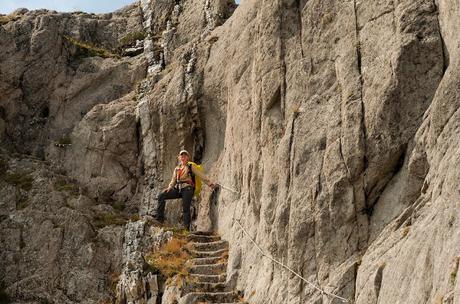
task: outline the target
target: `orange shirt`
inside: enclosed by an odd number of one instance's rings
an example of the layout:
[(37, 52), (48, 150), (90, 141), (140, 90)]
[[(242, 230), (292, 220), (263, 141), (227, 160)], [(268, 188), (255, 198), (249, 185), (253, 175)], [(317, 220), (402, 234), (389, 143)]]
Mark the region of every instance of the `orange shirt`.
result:
[[(191, 184), (192, 184), (192, 178), (189, 171), (189, 167), (188, 165), (184, 166), (180, 165), (174, 169), (172, 178), (168, 186), (172, 188), (176, 185), (177, 181), (183, 182), (187, 182)], [(209, 184), (209, 180), (205, 174), (191, 165), (192, 171), (195, 175), (200, 177), (203, 181), (204, 183)]]

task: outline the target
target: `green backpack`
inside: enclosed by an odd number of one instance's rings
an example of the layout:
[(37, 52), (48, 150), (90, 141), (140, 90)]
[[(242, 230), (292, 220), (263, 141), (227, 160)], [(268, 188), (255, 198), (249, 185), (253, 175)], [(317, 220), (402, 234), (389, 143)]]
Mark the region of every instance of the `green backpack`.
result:
[(200, 171), (203, 172), (205, 171), (203, 167), (193, 162), (188, 162), (189, 170), (194, 186), (194, 195), (197, 199), (200, 197), (200, 193), (202, 188), (202, 181), (200, 177), (195, 175), (192, 170), (192, 166), (193, 166)]

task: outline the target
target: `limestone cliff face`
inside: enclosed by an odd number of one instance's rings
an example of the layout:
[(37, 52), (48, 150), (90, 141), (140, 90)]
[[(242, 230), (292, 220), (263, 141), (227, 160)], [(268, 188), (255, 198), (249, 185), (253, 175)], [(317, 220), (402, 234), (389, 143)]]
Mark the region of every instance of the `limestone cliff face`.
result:
[[(109, 15), (61, 14), (46, 11), (18, 12), (11, 21), (0, 26), (1, 49), (0, 54), (0, 137), (8, 171), (2, 180), (4, 192), (39, 197), (34, 191), (11, 181), (11, 173), (25, 153), (51, 172), (48, 180), (59, 174), (72, 179), (79, 188), (78, 200), (85, 199), (89, 207), (74, 212), (117, 215), (113, 207), (124, 204), (123, 216), (140, 213), (142, 220), (122, 226), (93, 227), (85, 242), (99, 247), (99, 237), (110, 233), (114, 259), (107, 267), (87, 272), (101, 277), (101, 290), (91, 295), (70, 288), (64, 278), (54, 285), (36, 283), (36, 289), (17, 283), (40, 275), (49, 262), (38, 262), (20, 236), (13, 239), (8, 232), (37, 234), (36, 226), (47, 216), (62, 209), (48, 209), (34, 217), (38, 206), (14, 207), (4, 199), (1, 206), (3, 244), (2, 255), (25, 257), (0, 264), (7, 291), (21, 300), (42, 296), (57, 299), (58, 290), (71, 303), (83, 300), (90, 302), (110, 293), (102, 273), (117, 270), (128, 283), (120, 285), (132, 303), (143, 303), (128, 286), (137, 286), (138, 272), (125, 266), (134, 239), (144, 238), (144, 220), (152, 211), (157, 193), (170, 178), (178, 149), (185, 147), (208, 169), (215, 180), (240, 192), (204, 193), (196, 223), (198, 230), (216, 230), (230, 243), (228, 278), (250, 303), (338, 303), (336, 299), (323, 295), (260, 255), (235, 222), (240, 221), (266, 252), (327, 291), (360, 303), (458, 303), (460, 290), (457, 278), (459, 259), (459, 174), (458, 131), (460, 40), (458, 36), (460, 8), (455, 0), (349, 1), (268, 1), (244, 0), (236, 10), (233, 1), (167, 1), (145, 0)], [(113, 52), (107, 56), (90, 53), (82, 57), (79, 41)], [(47, 249), (80, 269), (87, 269), (65, 249)], [(176, 224), (180, 214), (171, 203), (167, 216)], [(137, 42), (119, 44), (135, 32), (142, 32)], [(68, 265), (47, 274), (51, 279), (70, 269)], [(23, 270), (24, 259), (31, 261), (32, 273)], [(32, 189), (47, 182), (35, 178)], [(80, 242), (70, 234), (68, 246)], [(94, 226), (90, 219), (83, 226)], [(70, 228), (64, 220), (64, 232)]]
[[(115, 99), (122, 98), (134, 89), (134, 83), (145, 76), (145, 59), (138, 57), (119, 59), (108, 53), (100, 57), (91, 56), (96, 52), (117, 47), (120, 39), (129, 33), (142, 30), (142, 21), (139, 6), (133, 5), (117, 12), (99, 16), (82, 13), (65, 14), (56, 12), (19, 10), (2, 20), (0, 27), (0, 139), (1, 143), (0, 196), (1, 223), (0, 252), (1, 292), (18, 302), (53, 302), (57, 303), (96, 302), (110, 297), (110, 277), (115, 276), (121, 267), (123, 238), (122, 224), (127, 221), (114, 207), (122, 207), (121, 200), (117, 205), (114, 200), (101, 199), (102, 195), (87, 185), (81, 172), (88, 164), (82, 161), (77, 164), (65, 161), (68, 147), (76, 144), (70, 136), (77, 126), (82, 125), (95, 109)], [(124, 181), (110, 180), (114, 185), (130, 183), (126, 174), (119, 177)], [(92, 139), (82, 137), (78, 138), (87, 145)], [(128, 151), (138, 151), (135, 143)], [(122, 132), (129, 133), (130, 129), (124, 125)], [(123, 161), (130, 160), (127, 152)], [(78, 173), (79, 179), (71, 178)], [(93, 165), (101, 162), (95, 159)], [(113, 122), (120, 127), (124, 124)], [(113, 115), (118, 118), (124, 114)]]

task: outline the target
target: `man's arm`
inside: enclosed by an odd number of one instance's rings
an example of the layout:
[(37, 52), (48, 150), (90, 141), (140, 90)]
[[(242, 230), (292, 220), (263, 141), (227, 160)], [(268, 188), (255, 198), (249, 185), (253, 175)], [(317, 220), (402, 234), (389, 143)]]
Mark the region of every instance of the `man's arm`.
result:
[(174, 169), (173, 173), (172, 178), (168, 186), (168, 188), (172, 189), (176, 184), (177, 174), (176, 176), (177, 172), (177, 168), (174, 168)]
[(200, 177), (207, 185), (211, 187), (215, 185), (214, 184), (203, 172), (198, 169), (193, 165), (192, 166), (192, 172), (196, 175)]

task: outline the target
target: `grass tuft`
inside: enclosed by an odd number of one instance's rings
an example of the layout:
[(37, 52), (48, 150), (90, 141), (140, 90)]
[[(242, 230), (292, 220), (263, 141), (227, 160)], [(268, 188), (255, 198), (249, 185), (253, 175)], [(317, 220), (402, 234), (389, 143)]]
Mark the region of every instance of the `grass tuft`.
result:
[(457, 273), (456, 272), (452, 272), (450, 276), (450, 282), (453, 286), (455, 284), (456, 280)]
[(71, 138), (69, 136), (65, 136), (65, 137), (60, 138), (57, 143), (59, 145), (71, 145), (72, 141), (71, 143)]
[(460, 260), (460, 256), (458, 256), (453, 259), (453, 269), (450, 275), (450, 284), (453, 286), (455, 286), (457, 277), (457, 273), (459, 269)]
[(292, 105), (291, 109), (292, 113), (296, 114), (301, 113), (301, 109), (300, 105), (296, 104), (295, 104), (293, 105)]
[(328, 12), (324, 14), (323, 15), (321, 19), (322, 24), (323, 26), (328, 24), (332, 23), (332, 22), (334, 19), (334, 15), (332, 13)]
[(141, 40), (145, 39), (146, 35), (146, 33), (142, 31), (137, 31), (135, 32), (129, 33), (125, 36), (119, 40), (119, 47), (121, 47), (134, 46), (137, 40)]
[(165, 227), (165, 230), (173, 232), (173, 235), (178, 238), (183, 239), (184, 239), (189, 235), (189, 231), (186, 229), (179, 227)]
[(33, 181), (33, 177), (30, 174), (30, 172), (24, 171), (17, 171), (19, 172), (7, 173), (3, 176), (4, 181), (10, 184), (20, 188), (27, 191), (31, 190)]
[(88, 43), (80, 41), (76, 39), (66, 35), (63, 35), (64, 39), (66, 40), (77, 48), (77, 51), (75, 55), (76, 59), (79, 59), (89, 57), (94, 57), (98, 56), (104, 58), (119, 58), (119, 56), (106, 49), (97, 47)]
[(228, 260), (229, 256), (229, 252), (227, 251), (226, 251), (223, 253), (222, 254), (219, 260), (218, 259), (218, 263), (226, 263)]
[(21, 18), (21, 16), (13, 14), (8, 14), (10, 15), (0, 15), (0, 25), (3, 25), (8, 23), (12, 21), (15, 21)]
[(186, 238), (175, 235), (170, 241), (165, 244), (158, 250), (152, 252), (146, 255), (145, 259), (148, 265), (153, 269), (157, 271), (163, 275), (168, 279), (174, 276), (179, 276), (186, 279), (189, 274), (186, 265), (186, 263), (191, 257), (189, 253), (186, 248), (187, 241)]
[(401, 233), (403, 237), (406, 237), (410, 231), (411, 226), (405, 226), (402, 230), (402, 231)]
[(54, 184), (54, 187), (56, 191), (64, 192), (68, 192), (73, 196), (78, 196), (79, 194), (79, 187), (77, 184), (69, 182), (63, 178), (60, 178), (56, 180)]
[(118, 282), (119, 282), (121, 273), (115, 271), (108, 274), (108, 279), (110, 290), (114, 295), (116, 293), (116, 289)]
[(132, 222), (135, 222), (140, 220), (142, 218), (138, 215), (140, 214), (134, 214), (128, 219)]
[(102, 228), (108, 226), (116, 225), (117, 226), (125, 225), (127, 222), (127, 220), (125, 216), (118, 214), (99, 214), (94, 217), (94, 222), (96, 227), (98, 228)]
[(115, 302), (111, 299), (113, 298), (107, 297), (101, 299), (96, 303), (99, 304), (112, 304)]
[(437, 295), (437, 296), (434, 303), (437, 304), (443, 304), (443, 298), (445, 298), (441, 295)]

